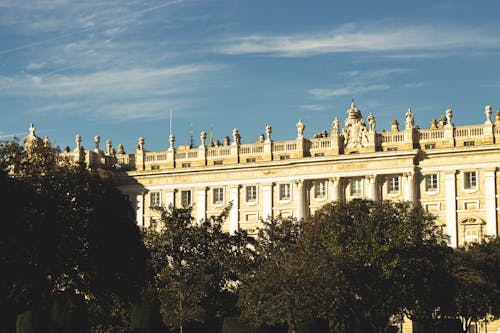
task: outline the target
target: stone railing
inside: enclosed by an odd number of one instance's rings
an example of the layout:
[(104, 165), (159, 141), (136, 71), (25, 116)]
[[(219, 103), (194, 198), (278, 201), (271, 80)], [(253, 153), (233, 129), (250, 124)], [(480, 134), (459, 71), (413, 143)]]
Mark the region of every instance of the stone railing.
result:
[(275, 153), (282, 153), (295, 152), (297, 148), (297, 144), (296, 141), (287, 141), (285, 142), (277, 142), (273, 143), (272, 148), (272, 152)]
[(246, 144), (240, 145), (239, 154), (242, 155), (256, 155), (263, 154), (264, 152), (264, 145), (259, 143), (257, 144)]
[(211, 147), (207, 149), (207, 157), (210, 158), (214, 158), (223, 157), (231, 155), (231, 150), (229, 146), (223, 146), (219, 147)]
[(428, 142), (445, 139), (444, 138), (444, 130), (442, 129), (427, 129), (423, 130), (419, 130), (418, 140), (421, 142)]
[[(217, 159), (219, 164), (233, 164), (255, 162), (264, 162), (291, 158), (295, 159), (322, 156), (329, 157), (350, 152), (344, 147), (343, 136), (333, 136), (307, 139), (301, 138), (294, 140), (273, 142), (269, 141), (246, 144), (235, 144), (212, 147), (198, 147), (186, 150), (172, 150), (156, 152), (143, 152), (139, 151), (134, 154), (117, 154), (117, 164), (129, 170), (143, 170), (163, 168), (192, 167), (212, 166)], [(371, 133), (374, 139), (369, 139), (373, 142), (372, 150), (365, 150), (366, 152), (373, 151), (400, 150), (413, 149), (418, 147), (422, 149), (439, 148), (448, 148), (458, 146), (470, 145), (470, 141), (474, 141), (473, 145), (491, 144), (500, 141), (500, 122), (492, 124), (483, 124), (471, 126), (448, 126), (432, 129), (421, 129), (417, 128), (398, 131)]]
[(383, 144), (395, 144), (404, 143), (405, 141), (405, 133), (400, 131), (396, 132), (384, 132), (380, 133), (381, 135), (382, 140), (381, 140)]
[(328, 150), (332, 148), (332, 145), (331, 138), (314, 138), (309, 140), (310, 141), (309, 148), (312, 151), (317, 151)]
[(144, 157), (144, 161), (147, 163), (151, 163), (167, 161), (167, 152), (146, 152)]
[(463, 126), (455, 128), (455, 133), (454, 137), (457, 138), (469, 138), (480, 137), (484, 136), (484, 126)]

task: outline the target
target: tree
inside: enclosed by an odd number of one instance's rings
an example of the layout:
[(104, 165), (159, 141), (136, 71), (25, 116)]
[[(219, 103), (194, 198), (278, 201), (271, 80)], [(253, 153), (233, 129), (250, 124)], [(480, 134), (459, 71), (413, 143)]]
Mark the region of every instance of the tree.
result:
[[(101, 306), (114, 296), (127, 300), (135, 296), (146, 277), (146, 252), (130, 205), (115, 187), (109, 175), (90, 171), (82, 165), (75, 164), (62, 158), (59, 152), (35, 137), (29, 137), (24, 150), (16, 140), (0, 145), (0, 166), (8, 176), (7, 180), (19, 193), (16, 202), (20, 207), (13, 219), (3, 219), (3, 228), (9, 232), (2, 234), (0, 242), (2, 256), (0, 265), (11, 265), (14, 257), (16, 261), (16, 267), (11, 267), (12, 272), (2, 284), (9, 293), (2, 290), (2, 299), (18, 312), (32, 308), (47, 308), (55, 294), (59, 293), (84, 295), (92, 304)], [(2, 207), (4, 211), (12, 212), (13, 205)]]
[[(353, 200), (346, 203), (332, 203), (326, 205), (311, 218), (303, 223), (296, 238), (278, 251), (271, 252), (242, 288), (240, 304), (246, 317), (260, 323), (272, 324), (286, 322), (293, 333), (300, 322), (317, 319), (327, 320), (330, 324), (330, 329), (336, 332), (385, 332), (391, 329), (390, 324), (393, 317), (402, 313), (404, 308), (416, 312), (416, 304), (420, 305), (424, 296), (419, 293), (418, 287), (425, 287), (427, 291), (441, 277), (433, 271), (442, 260), (442, 252), (446, 247), (445, 239), (437, 228), (433, 217), (408, 203), (375, 202), (367, 200)], [(419, 313), (436, 311), (438, 303), (433, 299), (427, 301), (425, 309), (420, 306)], [(432, 248), (434, 252), (423, 260), (420, 255)], [(411, 269), (421, 272), (422, 275), (410, 274)]]
[(191, 213), (191, 208), (173, 208), (160, 209), (162, 226), (159, 230), (150, 229), (145, 231), (145, 243), (151, 254), (151, 265), (155, 274), (155, 284), (159, 292), (159, 297), (161, 304), (161, 310), (165, 324), (172, 329), (176, 329), (182, 332), (187, 326), (196, 323), (210, 324), (234, 313), (239, 277), (248, 269), (253, 257), (252, 251), (249, 246), (252, 241), (244, 232), (231, 235), (222, 231), (222, 224), (229, 208), (224, 211), (220, 216), (194, 223)]
[(262, 221), (263, 227), (259, 229), (256, 247), (258, 264), (254, 273), (249, 275), (242, 281), (243, 285), (240, 291), (238, 305), (241, 309), (243, 318), (250, 324), (256, 328), (265, 325), (281, 325), (286, 324), (294, 330), (300, 320), (303, 308), (297, 299), (304, 293), (300, 289), (305, 283), (304, 279), (307, 275), (304, 269), (305, 260), (296, 255), (295, 249), (300, 234), (301, 222), (295, 219), (278, 217)]
[(458, 249), (454, 252), (453, 261), (452, 272), (455, 284), (454, 294), (455, 316), (461, 321), (463, 332), (467, 332), (470, 326), (477, 321), (500, 317), (500, 237), (480, 244), (473, 243)]

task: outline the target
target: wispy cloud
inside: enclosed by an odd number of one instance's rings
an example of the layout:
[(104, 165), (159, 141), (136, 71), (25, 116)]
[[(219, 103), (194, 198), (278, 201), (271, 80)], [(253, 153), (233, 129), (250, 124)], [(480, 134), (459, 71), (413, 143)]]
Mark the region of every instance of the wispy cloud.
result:
[(349, 24), (333, 31), (304, 34), (280, 35), (253, 35), (229, 38), (219, 47), (218, 51), (227, 54), (266, 54), (283, 57), (301, 57), (331, 53), (350, 52), (375, 52), (429, 50), (444, 51), (474, 47), (487, 48), (500, 48), (500, 37), (495, 33), (475, 29), (444, 26), (360, 26), (353, 24)]
[(299, 105), (297, 106), (301, 109), (313, 111), (321, 111), (326, 109), (327, 108), (323, 105), (317, 104), (308, 104), (304, 105)]
[(154, 119), (165, 114), (165, 110), (172, 109), (182, 110), (193, 104), (193, 99), (186, 97), (200, 88), (199, 81), (213, 72), (222, 69), (220, 65), (204, 64), (193, 64), (160, 68), (139, 68), (127, 70), (111, 70), (82, 74), (70, 74), (66, 75), (58, 74), (46, 76), (29, 75), (13, 77), (0, 77), (0, 85), (3, 89), (2, 94), (6, 96), (20, 97), (24, 96), (37, 97), (41, 104), (32, 108), (37, 112), (65, 114), (71, 116), (81, 113), (117, 120), (144, 119)]
[(325, 99), (337, 97), (342, 96), (354, 96), (359, 94), (373, 91), (386, 90), (390, 89), (390, 86), (385, 84), (376, 84), (374, 85), (356, 85), (344, 87), (336, 88), (319, 88), (311, 89), (308, 91), (314, 98), (321, 99)]

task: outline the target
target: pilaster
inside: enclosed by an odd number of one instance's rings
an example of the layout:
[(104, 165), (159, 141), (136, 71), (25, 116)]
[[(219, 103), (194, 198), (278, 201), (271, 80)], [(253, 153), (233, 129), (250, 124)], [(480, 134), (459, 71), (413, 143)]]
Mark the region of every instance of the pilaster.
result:
[(269, 183), (265, 184), (262, 184), (263, 198), (263, 219), (267, 219), (271, 217), (273, 217), (273, 183)]
[(406, 190), (405, 193), (405, 200), (410, 202), (415, 203), (416, 199), (415, 190), (415, 173), (413, 172), (407, 172), (405, 175)]
[(445, 175), (446, 206), (446, 231), (450, 238), (450, 246), (457, 247), (458, 242), (457, 231), (457, 215), (456, 211), (457, 207), (456, 198), (456, 170), (451, 172), (446, 172)]
[(304, 180), (303, 179), (299, 179), (294, 182), (296, 186), (296, 215), (298, 219), (302, 219), (306, 217), (305, 202)]
[(230, 220), (230, 234), (233, 234), (239, 231), (239, 191), (240, 187), (241, 186), (238, 185), (230, 187), (230, 200), (232, 204), (229, 216)]
[(496, 237), (498, 234), (497, 228), (496, 197), (496, 180), (495, 169), (491, 169), (489, 170), (484, 170), (485, 188), (485, 195), (486, 217), (486, 235), (489, 236)]
[(197, 202), (196, 200), (197, 214), (197, 222), (199, 222), (206, 219), (206, 200), (207, 192), (206, 194), (207, 188), (205, 187), (201, 188), (196, 189), (196, 196)]
[(341, 178), (339, 177), (331, 177), (329, 180), (329, 181), (331, 185), (331, 201), (335, 202), (337, 201), (341, 201), (340, 186)]
[(367, 196), (369, 200), (377, 201), (378, 197), (377, 184), (377, 176), (375, 175), (369, 175), (365, 177), (365, 178), (367, 182), (368, 186)]

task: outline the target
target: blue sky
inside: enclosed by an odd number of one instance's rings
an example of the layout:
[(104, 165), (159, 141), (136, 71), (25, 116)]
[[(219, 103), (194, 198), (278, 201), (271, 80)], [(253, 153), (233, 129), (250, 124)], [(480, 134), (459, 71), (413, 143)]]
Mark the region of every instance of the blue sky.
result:
[(398, 119), (402, 124), (405, 111), (411, 106), (418, 126), (425, 128), (448, 108), (453, 108), (455, 125), (483, 123), (485, 105), (492, 105), (495, 112), (500, 108), (500, 1), (306, 1), (130, 0), (51, 0), (0, 0), (0, 137), (5, 140), (14, 134), (21, 138), (26, 134), (30, 122), (35, 122), (39, 136), (47, 135), (59, 146), (75, 146), (74, 138), (79, 132), (86, 148), (93, 148), (93, 138), (97, 133), (103, 140), (111, 139), (115, 148), (121, 142), (127, 152), (133, 152), (139, 136), (143, 136), (150, 151), (168, 149), (169, 111), (173, 110), (173, 131), (176, 136), (176, 146), (187, 144), (191, 125), (198, 145), (200, 131), (213, 127), (215, 138), (221, 139), (237, 127), (244, 143), (255, 142), (267, 123), (272, 124), (274, 140), (289, 140), (296, 136), (295, 124), (301, 118), (306, 126), (306, 137), (328, 128), (336, 116), (342, 121), (353, 97), (365, 117), (372, 111), (377, 117), (377, 130), (389, 129), (391, 120)]

